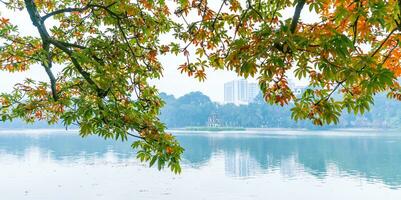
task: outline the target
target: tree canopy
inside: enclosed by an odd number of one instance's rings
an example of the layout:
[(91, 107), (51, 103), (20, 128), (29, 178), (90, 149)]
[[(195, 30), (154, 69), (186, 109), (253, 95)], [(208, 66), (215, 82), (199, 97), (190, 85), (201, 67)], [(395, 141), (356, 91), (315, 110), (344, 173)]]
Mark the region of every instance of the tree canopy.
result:
[[(36, 120), (45, 120), (52, 124), (61, 121), (66, 125), (79, 124), (81, 136), (96, 134), (104, 137), (126, 140), (129, 135), (139, 138), (132, 146), (138, 149), (138, 157), (152, 165), (156, 163), (160, 169), (167, 164), (175, 173), (180, 171), (179, 160), (183, 150), (171, 134), (165, 133), (165, 125), (157, 118), (163, 102), (158, 95), (157, 89), (149, 84), (149, 80), (162, 77), (163, 67), (159, 61), (161, 55), (172, 54), (185, 57), (187, 61), (176, 67), (182, 72), (201, 80), (206, 79), (206, 68), (235, 71), (240, 76), (257, 78), (264, 98), (268, 103), (284, 105), (293, 101), (292, 119), (309, 119), (316, 125), (337, 123), (342, 110), (355, 113), (364, 113), (373, 103), (373, 96), (380, 92), (388, 92), (389, 97), (401, 100), (401, 90), (397, 79), (401, 74), (400, 60), (401, 18), (401, 1), (367, 0), (269, 0), (222, 0), (218, 1), (196, 0), (117, 0), (0, 0), (2, 8), (29, 12), (30, 20), (38, 34), (20, 36), (18, 27), (10, 23), (11, 16), (0, 16), (0, 56), (1, 70), (15, 73), (24, 71), (41, 64), (50, 81), (45, 82), (28, 79), (16, 85), (13, 91), (0, 95), (0, 114), (3, 121), (21, 118), (29, 122)], [(294, 73), (298, 79), (308, 79), (309, 87), (299, 99), (292, 93), (287, 80), (289, 73)], [(300, 14), (308, 10), (316, 15), (316, 22), (304, 22)], [(61, 74), (53, 74), (54, 65), (63, 66)], [(293, 16), (287, 19), (281, 14), (292, 10)], [(172, 41), (160, 40), (166, 35), (173, 35)], [(340, 93), (341, 98), (332, 98), (334, 93)]]

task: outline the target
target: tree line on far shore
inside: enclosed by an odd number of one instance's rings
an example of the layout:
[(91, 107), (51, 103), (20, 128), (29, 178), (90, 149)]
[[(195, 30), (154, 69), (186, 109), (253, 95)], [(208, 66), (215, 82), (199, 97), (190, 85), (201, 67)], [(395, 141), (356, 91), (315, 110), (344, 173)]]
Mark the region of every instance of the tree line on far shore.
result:
[(218, 122), (218, 126), (225, 127), (274, 128), (307, 128), (311, 129), (324, 128), (356, 128), (360, 127), (369, 128), (401, 128), (401, 109), (400, 102), (390, 100), (383, 94), (375, 95), (375, 104), (370, 111), (362, 115), (355, 115), (351, 113), (344, 112), (340, 119), (340, 123), (336, 125), (331, 125), (320, 127), (314, 125), (308, 121), (295, 121), (291, 119), (291, 104), (284, 106), (269, 105), (264, 102), (261, 94), (258, 95), (253, 102), (247, 105), (222, 104), (211, 101), (209, 97), (199, 92), (192, 92), (176, 99), (173, 95), (162, 93), (159, 95), (166, 103), (165, 107), (161, 110), (160, 119), (166, 124), (168, 128), (176, 128), (200, 126), (207, 126), (211, 124), (207, 121), (214, 115)]

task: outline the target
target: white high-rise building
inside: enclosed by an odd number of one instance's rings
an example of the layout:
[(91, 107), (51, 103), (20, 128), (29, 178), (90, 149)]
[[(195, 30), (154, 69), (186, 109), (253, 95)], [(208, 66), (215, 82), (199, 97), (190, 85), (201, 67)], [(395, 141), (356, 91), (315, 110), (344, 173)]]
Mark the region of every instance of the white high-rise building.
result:
[(260, 90), (260, 88), (258, 84), (256, 83), (248, 83), (248, 89), (247, 87), (248, 95), (248, 102), (253, 102), (258, 94), (259, 94)]
[(248, 83), (248, 81), (244, 79), (239, 79), (241, 80), (236, 80), (228, 82), (224, 84), (224, 102), (227, 103), (232, 103), (237, 105), (244, 104), (248, 104), (253, 101), (258, 94), (260, 90), (257, 83)]

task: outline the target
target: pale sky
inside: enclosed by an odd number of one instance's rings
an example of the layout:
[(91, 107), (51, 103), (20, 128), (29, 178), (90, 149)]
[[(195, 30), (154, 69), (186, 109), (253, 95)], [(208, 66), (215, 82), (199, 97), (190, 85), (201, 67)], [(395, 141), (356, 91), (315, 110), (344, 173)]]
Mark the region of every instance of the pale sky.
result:
[[(180, 73), (177, 69), (179, 65), (185, 62), (183, 56), (168, 55), (159, 58), (164, 67), (163, 77), (159, 80), (153, 80), (150, 82), (156, 86), (160, 92), (164, 92), (179, 97), (192, 91), (200, 91), (210, 97), (214, 101), (223, 102), (224, 90), (224, 83), (236, 79), (240, 78), (233, 72), (218, 70), (207, 70), (207, 78), (205, 82), (200, 82), (196, 79), (190, 78), (186, 75)], [(13, 85), (24, 80), (27, 77), (37, 80), (48, 81), (48, 78), (44, 70), (41, 66), (37, 65), (38, 66), (32, 66), (31, 69), (25, 72), (19, 72), (11, 74), (7, 72), (0, 71), (0, 92), (4, 92), (12, 90)], [(35, 28), (32, 24), (26, 10), (18, 11), (9, 11), (5, 9), (3, 4), (0, 4), (0, 9), (1, 15), (10, 18), (11, 23), (18, 26), (21, 35), (27, 35), (38, 36), (37, 30)], [(306, 7), (301, 14), (301, 20), (309, 22), (317, 21), (316, 15), (309, 13)], [(284, 18), (291, 18), (293, 13), (293, 8), (290, 8), (282, 12)], [(60, 71), (60, 67), (55, 66), (53, 70), (55, 74)], [(256, 80), (252, 78), (251, 82), (256, 82)]]

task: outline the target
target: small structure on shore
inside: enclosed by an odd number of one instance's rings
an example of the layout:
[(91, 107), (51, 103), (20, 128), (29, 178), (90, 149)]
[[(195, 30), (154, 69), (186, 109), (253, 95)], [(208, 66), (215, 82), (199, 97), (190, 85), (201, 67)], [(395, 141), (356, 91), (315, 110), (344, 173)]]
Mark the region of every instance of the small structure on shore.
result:
[(218, 117), (216, 112), (213, 112), (209, 115), (207, 125), (209, 127), (220, 127), (220, 119)]

